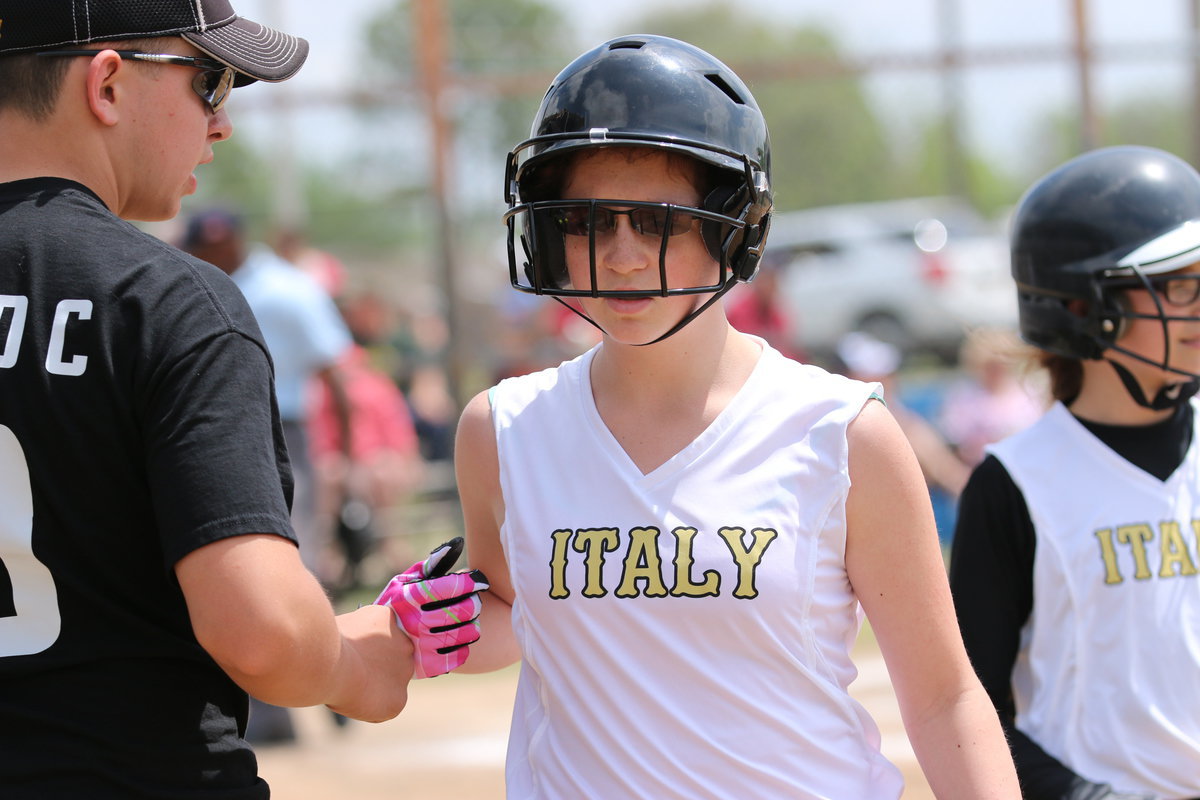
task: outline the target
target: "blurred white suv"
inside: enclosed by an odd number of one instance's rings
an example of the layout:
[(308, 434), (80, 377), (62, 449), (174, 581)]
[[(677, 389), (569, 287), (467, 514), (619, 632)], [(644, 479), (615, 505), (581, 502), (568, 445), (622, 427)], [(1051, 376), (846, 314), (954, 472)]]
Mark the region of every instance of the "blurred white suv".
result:
[(840, 205), (777, 213), (772, 222), (764, 262), (780, 269), (780, 301), (792, 316), (799, 345), (816, 359), (829, 357), (841, 336), (858, 329), (910, 352), (927, 350), (952, 361), (966, 332), (973, 327), (1016, 327), (1017, 316), (1016, 295), (1010, 273), (1007, 237), (997, 227), (988, 225), (969, 205), (955, 199), (931, 197), (872, 203)]

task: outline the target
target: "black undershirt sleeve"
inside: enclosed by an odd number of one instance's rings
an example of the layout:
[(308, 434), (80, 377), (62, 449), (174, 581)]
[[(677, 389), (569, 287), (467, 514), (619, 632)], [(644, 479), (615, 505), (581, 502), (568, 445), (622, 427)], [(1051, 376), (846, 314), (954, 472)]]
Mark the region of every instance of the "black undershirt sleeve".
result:
[(975, 470), (961, 495), (951, 555), (950, 580), (955, 607), (966, 648), (977, 674), (995, 706), (1011, 746), (1024, 797), (1033, 800), (1060, 800), (1071, 797), (1080, 784), (1089, 785), (1014, 727), (1015, 708), (1011, 687), (1011, 676), (1019, 648), (1020, 633), (1031, 612), (1033, 601), (1033, 562), (1036, 543), (1034, 530), (1024, 497), (1000, 462), (990, 455)]

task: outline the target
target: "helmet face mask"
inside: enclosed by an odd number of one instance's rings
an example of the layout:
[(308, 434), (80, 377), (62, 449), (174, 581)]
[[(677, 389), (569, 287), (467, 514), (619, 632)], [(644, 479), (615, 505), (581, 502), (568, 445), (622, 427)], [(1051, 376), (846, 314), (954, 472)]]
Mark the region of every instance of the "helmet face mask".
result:
[[(709, 253), (718, 264), (724, 244), (709, 235), (728, 227), (730, 236), (744, 227), (744, 223), (711, 211), (677, 204), (611, 199), (547, 200), (523, 204), (506, 215), (506, 222), (510, 227), (510, 247), (516, 239), (511, 234), (519, 225), (521, 242), (526, 246), (523, 273), (516, 272), (517, 259), (510, 257), (510, 277), (514, 286), (524, 291), (558, 297), (662, 297), (719, 292), (729, 281), (729, 270), (722, 266), (716, 282), (703, 285), (677, 286), (671, 284), (666, 268), (667, 250), (673, 236), (701, 227)], [(596, 265), (595, 252), (597, 239), (608, 234), (616, 223), (616, 216), (628, 216), (636, 232), (659, 241), (659, 288), (644, 290), (599, 290), (595, 275)], [(587, 242), (591, 265), (591, 279), (589, 285), (575, 286), (571, 281), (566, 264), (566, 243), (575, 237)], [(530, 252), (530, 241), (535, 243), (536, 256)]]
[[(510, 281), (517, 290), (556, 297), (714, 295), (683, 321), (691, 319), (739, 281), (752, 280), (766, 240), (772, 206), (769, 177), (770, 145), (764, 118), (744, 83), (719, 60), (691, 45), (661, 36), (633, 36), (611, 40), (577, 58), (556, 77), (535, 116), (530, 138), (517, 145), (507, 157), (505, 191)], [(561, 191), (562, 177), (576, 158), (600, 148), (628, 148), (662, 152), (698, 163), (700, 207), (599, 198), (563, 199)], [(659, 288), (634, 292), (599, 290), (596, 283), (596, 237), (615, 213), (635, 212), (639, 218), (629, 217), (642, 234), (659, 238)], [(717, 267), (715, 282), (706, 285), (672, 286), (667, 280), (666, 257), (672, 234), (647, 213), (678, 226), (684, 216), (694, 220)], [(567, 237), (587, 237), (592, 277), (590, 286), (573, 286), (568, 279), (565, 258)], [(566, 215), (574, 220), (569, 234), (561, 222)]]

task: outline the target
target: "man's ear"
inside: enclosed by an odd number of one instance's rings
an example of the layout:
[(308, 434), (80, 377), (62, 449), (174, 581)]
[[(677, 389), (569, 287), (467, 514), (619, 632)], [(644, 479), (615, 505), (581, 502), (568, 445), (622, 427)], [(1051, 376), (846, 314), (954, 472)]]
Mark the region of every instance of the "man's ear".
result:
[(109, 49), (101, 51), (88, 62), (86, 69), (86, 97), (89, 109), (102, 125), (111, 126), (116, 124), (119, 118), (118, 104), (126, 87), (124, 81), (129, 72), (120, 56), (114, 51)]

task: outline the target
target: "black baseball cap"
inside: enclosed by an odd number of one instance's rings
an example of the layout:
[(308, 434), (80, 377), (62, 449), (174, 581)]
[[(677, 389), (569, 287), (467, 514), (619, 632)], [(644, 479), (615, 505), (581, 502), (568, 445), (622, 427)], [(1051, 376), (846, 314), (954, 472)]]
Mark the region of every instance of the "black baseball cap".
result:
[(240, 235), (242, 228), (242, 220), (239, 214), (224, 208), (210, 208), (196, 213), (188, 219), (179, 246), (185, 250), (225, 242)]
[(306, 60), (309, 46), (307, 41), (237, 16), (228, 0), (5, 0), (0, 6), (0, 56), (124, 39), (181, 36), (209, 56), (233, 68), (239, 74), (234, 85), (243, 85), (258, 80), (276, 82), (291, 78)]

